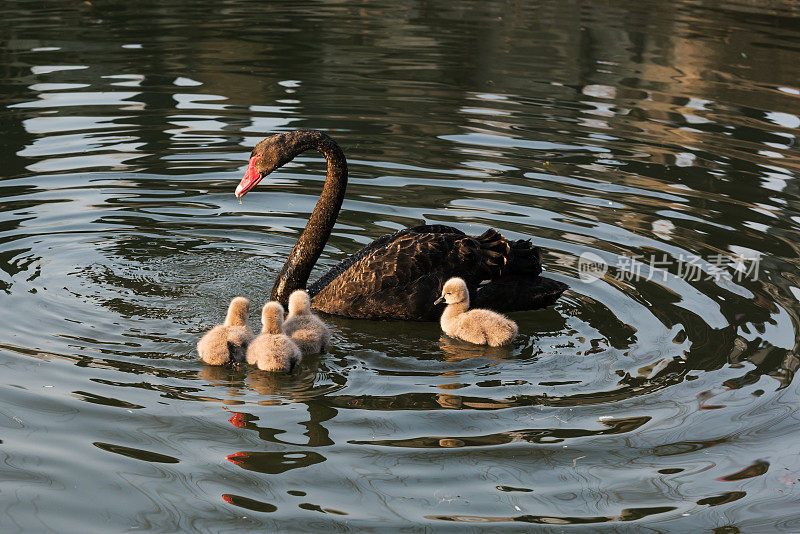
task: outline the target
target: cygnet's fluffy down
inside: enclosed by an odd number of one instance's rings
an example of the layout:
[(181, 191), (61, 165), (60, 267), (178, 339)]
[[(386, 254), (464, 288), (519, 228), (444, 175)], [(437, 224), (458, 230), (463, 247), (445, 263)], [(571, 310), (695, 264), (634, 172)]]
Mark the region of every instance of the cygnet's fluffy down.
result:
[(255, 365), (262, 371), (281, 372), (291, 372), (295, 366), (299, 364), (302, 358), (302, 353), (294, 341), (284, 333), (283, 325), (284, 309), (278, 302), (269, 302), (262, 308), (262, 332), (249, 344), (246, 357), (247, 363)]
[(469, 310), (469, 295), (467, 286), (463, 279), (455, 277), (448, 280), (444, 285), (441, 296), (435, 303), (443, 301), (448, 304), (440, 319), (442, 331), (450, 337), (481, 345), (498, 346), (509, 343), (517, 336), (518, 328), (515, 322), (500, 314), (490, 310), (482, 309)]
[(330, 341), (330, 330), (319, 317), (311, 312), (310, 305), (310, 298), (305, 290), (295, 290), (289, 297), (288, 315), (284, 327), (286, 334), (292, 338), (304, 354), (315, 354), (324, 352)]
[(210, 365), (224, 365), (244, 361), (247, 347), (254, 335), (246, 323), (248, 317), (249, 301), (246, 297), (237, 296), (230, 302), (224, 324), (215, 326), (202, 336), (197, 345), (198, 352), (200, 360)]

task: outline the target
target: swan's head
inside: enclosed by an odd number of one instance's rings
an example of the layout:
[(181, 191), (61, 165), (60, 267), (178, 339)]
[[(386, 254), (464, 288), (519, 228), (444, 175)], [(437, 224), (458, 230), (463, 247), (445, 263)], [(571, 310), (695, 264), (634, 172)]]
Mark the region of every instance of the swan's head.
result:
[(435, 301), (435, 304), (439, 304), (443, 301), (447, 304), (454, 304), (469, 300), (469, 295), (467, 286), (464, 280), (457, 277), (455, 277), (450, 279), (444, 284), (440, 298)]
[(290, 161), (298, 154), (299, 144), (298, 132), (290, 132), (272, 136), (261, 141), (255, 146), (251, 153), (247, 170), (244, 176), (237, 187), (235, 193), (236, 197), (241, 197), (251, 190), (267, 175)]
[(301, 314), (310, 314), (310, 298), (308, 294), (305, 290), (300, 289), (292, 292), (289, 297), (288, 306), (289, 315), (293, 316)]
[(249, 315), (249, 305), (250, 303), (248, 299), (242, 296), (238, 296), (233, 298), (229, 306), (226, 318), (226, 325), (233, 326), (243, 326), (245, 325)]
[(284, 307), (280, 303), (273, 301), (266, 303), (262, 309), (262, 332), (269, 334), (278, 334), (283, 333)]

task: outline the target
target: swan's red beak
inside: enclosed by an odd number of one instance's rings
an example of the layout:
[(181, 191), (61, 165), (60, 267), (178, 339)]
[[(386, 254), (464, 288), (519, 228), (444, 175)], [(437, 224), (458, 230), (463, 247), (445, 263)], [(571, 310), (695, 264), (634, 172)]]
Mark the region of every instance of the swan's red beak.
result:
[(256, 170), (255, 165), (256, 159), (260, 157), (260, 154), (250, 158), (247, 170), (244, 176), (235, 190), (236, 197), (242, 197), (259, 183), (264, 176)]

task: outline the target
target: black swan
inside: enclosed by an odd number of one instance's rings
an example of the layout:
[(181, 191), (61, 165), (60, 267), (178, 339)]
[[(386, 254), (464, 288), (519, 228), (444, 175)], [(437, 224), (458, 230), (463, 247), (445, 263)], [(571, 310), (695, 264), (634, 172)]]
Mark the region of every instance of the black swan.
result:
[(330, 341), (330, 329), (316, 314), (311, 313), (311, 304), (309, 295), (304, 289), (292, 291), (288, 303), (288, 313), (284, 325), (285, 333), (290, 336), (304, 354), (318, 354), (325, 351)]
[(204, 334), (197, 344), (199, 359), (210, 365), (226, 365), (244, 361), (247, 346), (254, 336), (247, 323), (249, 312), (249, 299), (237, 295), (230, 303), (224, 323), (214, 327)]
[(470, 236), (455, 228), (443, 225), (423, 225), (383, 236), (334, 266), (318, 280), (306, 286), (310, 274), (328, 239), (342, 205), (348, 178), (347, 164), (343, 151), (333, 139), (318, 130), (300, 130), (274, 135), (259, 142), (252, 151), (246, 173), (236, 189), (236, 196), (241, 197), (251, 190), (267, 175), (307, 150), (317, 149), (327, 159), (327, 175), (320, 197), (304, 229), (278, 276), (272, 290), (271, 299), (286, 304), (289, 296), (295, 289), (307, 289), (314, 309), (331, 314), (357, 318), (435, 321), (440, 317), (442, 309), (430, 296), (438, 293), (447, 279), (457, 276), (466, 281), (473, 304), (501, 312), (536, 309), (553, 304), (568, 287), (563, 283), (541, 276), (541, 251), (527, 240), (510, 241), (491, 228), (479, 236)]
[(468, 289), (464, 279), (455, 277), (448, 280), (442, 289), (442, 295), (435, 303), (444, 301), (447, 305), (440, 319), (440, 325), (444, 333), (451, 338), (463, 340), (475, 344), (496, 347), (510, 343), (517, 336), (518, 330), (517, 324), (506, 317), (491, 310), (475, 308), (469, 309), (470, 305)]
[(284, 307), (277, 302), (272, 301), (265, 304), (262, 309), (262, 331), (248, 346), (246, 354), (246, 360), (248, 364), (255, 365), (262, 371), (279, 372), (290, 372), (302, 361), (302, 355), (300, 349), (284, 331)]

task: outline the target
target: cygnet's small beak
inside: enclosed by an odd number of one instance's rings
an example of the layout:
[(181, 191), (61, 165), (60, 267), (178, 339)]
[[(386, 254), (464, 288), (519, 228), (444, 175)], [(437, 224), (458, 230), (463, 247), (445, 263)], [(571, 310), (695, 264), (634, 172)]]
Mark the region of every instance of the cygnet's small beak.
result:
[(437, 305), (443, 302), (444, 300), (444, 296), (440, 296), (434, 303), (434, 305)]

